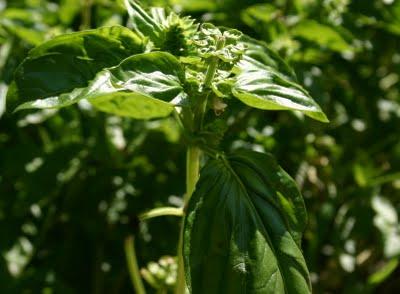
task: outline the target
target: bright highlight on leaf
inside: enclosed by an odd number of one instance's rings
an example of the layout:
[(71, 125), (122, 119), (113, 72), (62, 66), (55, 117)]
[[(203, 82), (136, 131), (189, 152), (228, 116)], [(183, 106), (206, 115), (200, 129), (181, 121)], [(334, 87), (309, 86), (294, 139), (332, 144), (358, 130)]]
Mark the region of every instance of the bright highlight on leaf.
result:
[(329, 121), (317, 103), (312, 98), (295, 80), (294, 75), (284, 62), (277, 56), (259, 43), (249, 38), (246, 43), (249, 48), (245, 55), (238, 65), (240, 73), (238, 75), (232, 90), (233, 95), (249, 106), (265, 110), (297, 110), (314, 119), (324, 122)]
[[(195, 34), (197, 27), (189, 18), (180, 18), (173, 13), (166, 16), (164, 9), (153, 9), (149, 15), (135, 1), (127, 0), (126, 4), (137, 34), (123, 27), (109, 27), (63, 35), (44, 43), (33, 50), (17, 70), (16, 77), (16, 91), (23, 100), (40, 99), (22, 104), (17, 110), (36, 108), (59, 108), (73, 104), (82, 99), (87, 99), (98, 109), (109, 113), (141, 119), (147, 119), (168, 116), (173, 110), (172, 99), (180, 105), (190, 97), (193, 105), (197, 103), (193, 98), (202, 95), (207, 69), (206, 64), (210, 58), (216, 57), (220, 60), (209, 83), (214, 95), (223, 98), (234, 96), (249, 106), (265, 110), (297, 110), (314, 119), (324, 122), (328, 120), (318, 105), (304, 89), (297, 83), (291, 70), (281, 59), (264, 44), (248, 37), (236, 30), (219, 29), (211, 24), (203, 24)], [(144, 65), (134, 56), (146, 50), (157, 50), (163, 48), (181, 57), (179, 62), (176, 58), (172, 64), (163, 64), (162, 60), (172, 60), (172, 56), (164, 59), (166, 53), (158, 52), (151, 61)], [(216, 48), (217, 39), (223, 39), (223, 47)], [(185, 63), (185, 68), (181, 67), (180, 62)]]
[(76, 103), (80, 100), (85, 99), (89, 100), (94, 106), (100, 110), (118, 115), (131, 117), (139, 119), (145, 119), (168, 116), (173, 111), (173, 105), (168, 102), (172, 100), (186, 96), (181, 86), (181, 80), (184, 81), (184, 74), (177, 59), (168, 53), (158, 52), (154, 52), (135, 55), (126, 59), (119, 65), (102, 71), (97, 74), (94, 80), (89, 83), (88, 87), (84, 88), (76, 89), (70, 93), (66, 93), (56, 97), (52, 97), (23, 104), (17, 109), (42, 108), (61, 108)]

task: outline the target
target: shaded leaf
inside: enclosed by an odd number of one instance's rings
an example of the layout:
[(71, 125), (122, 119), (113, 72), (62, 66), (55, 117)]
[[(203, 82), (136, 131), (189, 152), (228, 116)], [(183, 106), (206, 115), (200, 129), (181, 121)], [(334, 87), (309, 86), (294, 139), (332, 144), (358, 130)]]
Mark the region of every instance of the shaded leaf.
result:
[(76, 88), (84, 87), (102, 69), (108, 67), (113, 66), (119, 63), (125, 58), (134, 54), (143, 52), (142, 43), (141, 39), (134, 33), (128, 29), (120, 26), (114, 26), (62, 35), (46, 42), (30, 51), (29, 55), (19, 67), (16, 72), (15, 78), (19, 96), (25, 100), (29, 100), (48, 97), (71, 91)]
[(202, 169), (200, 179), (189, 205), (185, 223), (184, 250), (186, 274), (189, 287), (193, 293), (310, 293), (310, 284), (307, 268), (300, 247), (300, 242), (307, 218), (303, 200), (294, 181), (275, 161), (270, 155), (245, 150), (236, 154), (226, 160), (212, 160)]

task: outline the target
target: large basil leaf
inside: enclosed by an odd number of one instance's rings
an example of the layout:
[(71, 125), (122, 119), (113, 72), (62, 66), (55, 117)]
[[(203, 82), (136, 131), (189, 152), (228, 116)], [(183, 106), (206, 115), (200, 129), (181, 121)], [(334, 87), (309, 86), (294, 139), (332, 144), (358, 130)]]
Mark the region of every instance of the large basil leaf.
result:
[(15, 79), (19, 97), (25, 100), (30, 100), (58, 95), (62, 93), (69, 92), (76, 88), (87, 86), (88, 82), (93, 79), (98, 72), (104, 68), (116, 65), (126, 58), (134, 54), (143, 52), (143, 46), (141, 38), (130, 30), (121, 26), (113, 26), (80, 32), (62, 35), (55, 38), (31, 50), (28, 56), (16, 71)]
[(123, 116), (127, 116), (139, 119), (146, 119), (166, 116), (170, 114), (174, 106), (169, 102), (174, 99), (180, 100), (185, 97), (182, 85), (184, 81), (184, 72), (179, 62), (175, 57), (168, 53), (162, 52), (152, 52), (150, 53), (137, 54), (126, 59), (117, 66), (105, 69), (98, 73), (94, 79), (86, 88), (78, 88), (69, 93), (25, 103), (18, 107), (18, 110), (33, 108), (58, 108), (67, 106), (75, 103), (83, 99), (87, 99), (97, 108), (103, 111)]
[(236, 78), (236, 81), (232, 89), (233, 95), (249, 106), (265, 110), (297, 110), (314, 119), (324, 122), (328, 122), (327, 118), (317, 103), (312, 98), (305, 89), (302, 88), (296, 81), (294, 74), (286, 64), (274, 53), (260, 42), (248, 38), (244, 38), (244, 42), (248, 48), (238, 66), (239, 73)]
[(270, 155), (251, 151), (243, 151), (225, 159), (219, 159), (208, 162), (201, 172), (201, 176), (189, 205), (185, 221), (184, 250), (186, 274), (188, 286), (192, 293), (258, 293), (263, 294), (274, 293), (311, 293), (308, 270), (300, 248), (300, 241), (307, 219), (304, 203), (294, 181), (275, 161)]

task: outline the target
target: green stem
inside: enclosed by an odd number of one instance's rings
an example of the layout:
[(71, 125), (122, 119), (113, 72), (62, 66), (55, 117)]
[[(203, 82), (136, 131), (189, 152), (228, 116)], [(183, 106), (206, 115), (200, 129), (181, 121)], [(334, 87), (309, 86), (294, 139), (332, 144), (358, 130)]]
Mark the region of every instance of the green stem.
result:
[[(202, 91), (203, 91), (204, 95), (201, 100), (195, 114), (195, 122), (196, 130), (199, 131), (201, 130), (203, 126), (204, 116), (206, 112), (206, 109), (211, 86), (219, 65), (219, 58), (215, 55), (210, 61), (207, 69)], [(221, 36), (217, 41), (216, 50), (220, 50), (224, 47), (225, 43), (225, 38)]]
[(135, 248), (134, 243), (134, 237), (135, 236), (131, 235), (126, 238), (124, 243), (124, 247), (126, 258), (132, 284), (136, 294), (146, 294), (146, 292), (141, 278), (137, 260)]
[[(200, 159), (202, 155), (202, 152), (198, 146), (190, 145), (187, 150), (186, 165), (186, 192), (184, 196), (183, 211), (185, 212), (190, 199), (195, 189), (196, 184), (199, 178), (200, 170)], [(202, 91), (204, 95), (199, 102), (194, 112), (194, 133), (202, 131), (204, 117), (206, 110), (207, 102), (210, 91), (211, 85), (217, 71), (219, 62), (219, 58), (215, 56), (209, 62), (207, 69)], [(184, 217), (182, 220), (178, 245), (178, 265), (177, 282), (175, 292), (177, 294), (186, 294), (186, 288), (183, 254), (184, 219)], [(221, 36), (217, 42), (217, 50), (222, 49), (225, 43), (225, 39)]]
[[(201, 151), (198, 147), (194, 146), (189, 146), (187, 151), (186, 166), (186, 192), (184, 196), (184, 210), (186, 210), (186, 207), (195, 189), (195, 186), (199, 177)], [(184, 221), (182, 220), (180, 232), (180, 236), (178, 246), (178, 269), (176, 290), (175, 294), (184, 294), (186, 291), (185, 276), (184, 272), (183, 247)]]
[(139, 220), (141, 221), (156, 217), (163, 216), (183, 216), (183, 212), (182, 208), (170, 207), (160, 207), (162, 208), (158, 208), (152, 209), (139, 215)]
[[(217, 56), (213, 56), (208, 66), (205, 79), (204, 82), (204, 86), (203, 84), (204, 90), (205, 90), (209, 89), (216, 73), (218, 67), (219, 59)], [(222, 35), (217, 41), (216, 48), (216, 50), (220, 50), (224, 47), (225, 43), (225, 39)]]
[(90, 29), (91, 25), (91, 17), (92, 1), (94, 0), (85, 0), (83, 5), (82, 16), (82, 21), (80, 29), (83, 30), (85, 30)]
[(187, 151), (186, 164), (186, 193), (184, 199), (184, 203), (185, 207), (187, 205), (189, 200), (195, 189), (195, 186), (199, 177), (200, 163), (200, 159), (201, 151), (198, 147), (194, 146), (190, 146)]

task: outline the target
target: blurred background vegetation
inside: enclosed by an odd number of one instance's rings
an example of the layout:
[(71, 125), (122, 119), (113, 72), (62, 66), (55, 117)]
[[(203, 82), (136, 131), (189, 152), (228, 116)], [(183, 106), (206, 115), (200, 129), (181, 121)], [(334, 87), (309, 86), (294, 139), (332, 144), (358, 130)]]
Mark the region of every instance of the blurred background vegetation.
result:
[[(166, 205), (180, 205), (184, 186), (184, 150), (177, 127), (171, 118), (146, 122), (116, 117), (95, 111), (86, 102), (68, 109), (12, 113), (18, 101), (5, 101), (6, 92), (15, 68), (34, 46), (61, 33), (114, 24), (126, 24), (127, 16), (122, 1), (101, 0), (0, 0), (0, 293), (132, 293), (124, 258), (123, 241), (128, 234), (136, 234), (139, 261), (149, 282), (150, 293), (163, 293), (174, 281), (174, 260), (165, 256), (175, 256), (178, 233), (178, 218), (165, 217), (139, 223), (136, 216), (151, 208)], [(267, 1), (245, 0), (160, 0), (141, 2), (145, 5), (163, 6), (194, 17), (199, 21), (211, 21), (219, 25), (237, 28), (254, 37), (264, 40), (294, 67), (300, 81), (307, 88), (329, 117), (330, 124), (318, 123), (292, 112), (265, 112), (244, 108), (229, 100), (229, 129), (222, 143), (226, 151), (241, 147), (273, 153), (281, 164), (297, 181), (305, 198), (309, 214), (309, 223), (303, 243), (315, 293), (398, 293), (400, 289), (400, 101), (399, 97), (400, 51), (400, 0), (275, 0)]]

